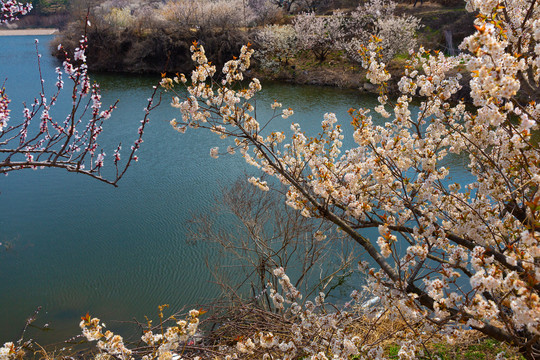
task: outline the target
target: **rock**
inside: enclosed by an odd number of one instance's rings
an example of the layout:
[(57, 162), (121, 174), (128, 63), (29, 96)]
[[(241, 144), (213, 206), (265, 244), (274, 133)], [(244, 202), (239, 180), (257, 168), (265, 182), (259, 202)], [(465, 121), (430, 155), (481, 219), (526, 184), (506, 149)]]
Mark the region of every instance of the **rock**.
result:
[(369, 82), (365, 82), (363, 85), (363, 90), (368, 92), (377, 93), (378, 91), (378, 86), (373, 84)]

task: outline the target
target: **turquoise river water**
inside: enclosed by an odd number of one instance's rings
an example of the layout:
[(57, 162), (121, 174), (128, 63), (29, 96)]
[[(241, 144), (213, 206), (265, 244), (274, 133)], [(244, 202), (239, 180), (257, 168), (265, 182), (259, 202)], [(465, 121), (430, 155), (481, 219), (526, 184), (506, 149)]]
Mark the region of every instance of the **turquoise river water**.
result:
[[(206, 246), (186, 244), (185, 223), (192, 215), (210, 210), (222, 189), (250, 170), (239, 156), (221, 156), (217, 161), (209, 156), (209, 148), (220, 144), (215, 134), (203, 131), (188, 131), (184, 136), (171, 129), (169, 120), (179, 115), (166, 103), (152, 114), (139, 155), (140, 159), (128, 172), (117, 189), (83, 176), (58, 170), (19, 171), (0, 178), (0, 336), (0, 342), (17, 340), (25, 322), (38, 306), (44, 307), (36, 324), (48, 324), (52, 330), (43, 335), (31, 330), (31, 336), (45, 337), (45, 341), (59, 341), (79, 333), (78, 324), (81, 315), (89, 312), (109, 323), (114, 320), (144, 319), (144, 315), (154, 316), (158, 305), (166, 303), (173, 309), (204, 303), (218, 296), (218, 289), (205, 265), (206, 260), (220, 255)], [(286, 120), (279, 118), (272, 126), (286, 130), (292, 121), (299, 122), (305, 130), (316, 132), (325, 112), (335, 112), (343, 125), (349, 123), (347, 111), (350, 107), (372, 106), (375, 100), (356, 91), (269, 83), (257, 99), (259, 117), (269, 116), (271, 102), (275, 99), (294, 109), (296, 115)], [(117, 143), (132, 144), (151, 88), (159, 79), (155, 77), (93, 74), (92, 79), (101, 84), (104, 105), (119, 100), (118, 108), (106, 125), (100, 142), (111, 155)], [(4, 82), (11, 101), (11, 122), (19, 121), (22, 112), (22, 102), (31, 103), (40, 90), (34, 36), (0, 37), (0, 83)], [(60, 64), (49, 55), (48, 43), (53, 37), (43, 36), (39, 38), (43, 76), (48, 94), (52, 92), (55, 79), (54, 68)], [(67, 115), (66, 107), (60, 104), (52, 114), (62, 119)]]

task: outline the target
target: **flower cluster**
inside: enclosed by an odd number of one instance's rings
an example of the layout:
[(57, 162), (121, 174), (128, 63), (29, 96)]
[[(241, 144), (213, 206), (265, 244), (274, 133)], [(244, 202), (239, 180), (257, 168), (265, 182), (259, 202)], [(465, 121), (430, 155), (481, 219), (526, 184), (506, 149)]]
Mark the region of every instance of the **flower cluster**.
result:
[(8, 109), (8, 105), (10, 101), (5, 93), (5, 89), (3, 86), (0, 90), (0, 130), (1, 132), (5, 126), (6, 128), (9, 117), (10, 110)]
[(9, 0), (0, 0), (0, 24), (16, 20), (21, 16), (26, 15), (32, 8), (32, 3), (22, 3), (17, 1)]
[(145, 332), (141, 339), (143, 341), (154, 349), (151, 353), (142, 357), (143, 360), (153, 360), (151, 359), (166, 360), (171, 359), (176, 356), (178, 358), (178, 351), (180, 344), (184, 344), (196, 334), (198, 328), (200, 311), (196, 310), (191, 310), (186, 320), (182, 320), (176, 321), (176, 325), (168, 328), (160, 334), (154, 334), (151, 330), (145, 331)]
[(97, 347), (102, 351), (123, 360), (131, 359), (132, 351), (126, 348), (124, 344), (123, 339), (121, 336), (115, 334), (108, 330), (104, 334), (103, 331), (105, 324), (100, 324), (100, 319), (91, 317), (88, 313), (81, 321), (79, 325), (82, 331), (83, 336), (89, 341), (97, 341)]
[(4, 343), (3, 347), (0, 348), (0, 360), (8, 360), (15, 359), (17, 356), (18, 350), (16, 346), (11, 342), (6, 342), (8, 343)]
[(360, 353), (358, 346), (360, 340), (359, 336), (353, 337), (349, 336), (344, 328), (352, 323), (352, 317), (345, 311), (330, 313), (326, 313), (324, 309), (324, 294), (322, 293), (315, 299), (315, 303), (308, 301), (302, 306), (300, 302), (302, 295), (292, 284), (282, 268), (276, 268), (273, 273), (279, 278), (279, 282), (285, 294), (284, 299), (273, 287), (270, 293), (276, 309), (281, 311), (282, 315), (291, 325), (287, 333), (275, 334), (269, 331), (260, 331), (238, 341), (234, 347), (222, 347), (221, 351), (229, 354), (224, 357), (225, 360), (239, 358), (249, 355), (264, 359), (294, 359), (301, 356), (307, 359), (346, 359), (351, 355), (356, 355)]
[[(180, 345), (185, 343), (194, 336), (198, 328), (201, 311), (195, 310), (191, 310), (185, 320), (178, 320), (175, 325), (164, 329), (161, 325), (161, 333), (155, 334), (151, 329), (144, 331), (141, 339), (151, 350), (144, 351), (143, 360), (170, 360), (174, 358), (181, 358), (178, 354), (181, 349)], [(100, 351), (107, 354), (123, 360), (133, 359), (134, 352), (126, 347), (123, 339), (120, 335), (116, 335), (108, 330), (104, 332), (105, 324), (101, 323), (98, 318), (92, 318), (88, 313), (80, 323), (83, 335), (88, 341), (97, 341), (97, 346)], [(163, 315), (162, 311), (165, 306), (160, 306), (160, 319), (162, 320)]]

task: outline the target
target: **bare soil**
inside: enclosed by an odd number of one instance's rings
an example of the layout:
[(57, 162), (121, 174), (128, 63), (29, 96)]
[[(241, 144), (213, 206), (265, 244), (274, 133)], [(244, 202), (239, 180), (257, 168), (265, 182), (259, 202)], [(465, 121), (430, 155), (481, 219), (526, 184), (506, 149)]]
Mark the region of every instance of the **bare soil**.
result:
[(59, 33), (59, 29), (49, 28), (35, 28), (33, 29), (0, 29), (0, 36), (28, 36), (49, 35), (53, 35)]

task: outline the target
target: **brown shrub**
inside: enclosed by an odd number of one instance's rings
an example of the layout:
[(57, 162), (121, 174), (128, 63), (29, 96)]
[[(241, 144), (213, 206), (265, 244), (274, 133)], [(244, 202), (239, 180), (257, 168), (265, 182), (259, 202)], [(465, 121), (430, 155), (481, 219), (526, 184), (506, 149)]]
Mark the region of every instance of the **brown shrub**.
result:
[[(192, 29), (185, 27), (163, 27), (151, 29), (127, 28), (120, 30), (102, 23), (98, 23), (88, 29), (89, 48), (87, 52), (89, 66), (92, 71), (131, 72), (137, 73), (152, 72), (189, 72), (192, 68), (191, 55), (189, 49), (193, 41), (197, 41), (204, 46), (209, 55), (219, 67), (226, 61), (239, 52), (241, 46), (249, 41), (245, 32), (238, 30), (210, 30)], [(59, 42), (68, 50), (73, 50), (77, 45), (81, 35), (84, 31), (81, 25), (71, 24), (59, 37), (53, 44), (55, 50)], [(53, 50), (56, 55), (60, 55), (57, 51)]]

